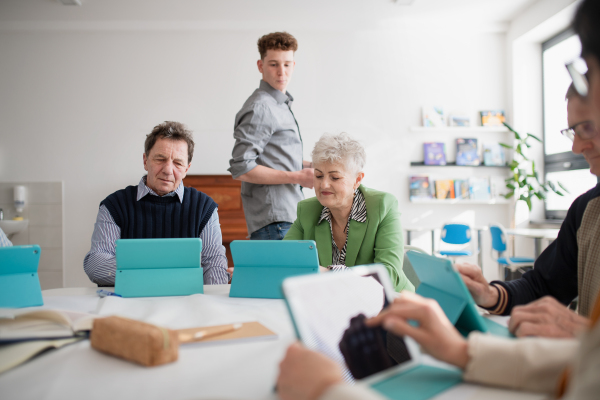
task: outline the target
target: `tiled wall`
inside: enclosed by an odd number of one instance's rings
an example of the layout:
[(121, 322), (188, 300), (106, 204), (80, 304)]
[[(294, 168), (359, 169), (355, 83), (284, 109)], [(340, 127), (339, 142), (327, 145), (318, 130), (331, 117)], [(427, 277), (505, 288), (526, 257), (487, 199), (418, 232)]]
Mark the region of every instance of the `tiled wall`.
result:
[(26, 205), (21, 216), (29, 220), (28, 228), (12, 236), (11, 240), (14, 245), (37, 244), (42, 248), (38, 272), (42, 289), (46, 289), (63, 287), (63, 182), (53, 182), (27, 183), (21, 182), (0, 182), (0, 207), (4, 212), (4, 219), (11, 219), (17, 214), (13, 204), (13, 188), (18, 185), (22, 185), (27, 188), (26, 197)]

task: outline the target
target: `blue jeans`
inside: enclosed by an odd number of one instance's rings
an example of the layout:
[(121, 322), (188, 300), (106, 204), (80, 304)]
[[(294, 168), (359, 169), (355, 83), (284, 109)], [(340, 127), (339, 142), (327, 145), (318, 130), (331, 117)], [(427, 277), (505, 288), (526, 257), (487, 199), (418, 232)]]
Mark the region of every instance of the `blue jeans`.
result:
[(250, 238), (252, 240), (282, 240), (290, 228), (292, 224), (289, 222), (276, 222), (268, 225), (258, 230), (251, 233)]

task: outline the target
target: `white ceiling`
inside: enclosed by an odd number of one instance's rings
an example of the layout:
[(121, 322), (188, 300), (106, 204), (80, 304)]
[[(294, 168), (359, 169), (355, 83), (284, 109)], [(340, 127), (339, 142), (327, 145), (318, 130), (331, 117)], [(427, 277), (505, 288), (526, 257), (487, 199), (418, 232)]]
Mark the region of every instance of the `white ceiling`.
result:
[(268, 27), (274, 25), (295, 27), (360, 26), (380, 25), (396, 21), (430, 21), (442, 20), (447, 23), (467, 21), (471, 23), (484, 24), (504, 23), (504, 26), (536, 0), (415, 0), (411, 6), (400, 5), (393, 0), (121, 0), (82, 0), (82, 6), (64, 6), (57, 0), (0, 0), (0, 24), (4, 26), (22, 23), (37, 23), (44, 24), (61, 22), (83, 24), (96, 24), (102, 22), (146, 22), (150, 21), (200, 23), (242, 28)]

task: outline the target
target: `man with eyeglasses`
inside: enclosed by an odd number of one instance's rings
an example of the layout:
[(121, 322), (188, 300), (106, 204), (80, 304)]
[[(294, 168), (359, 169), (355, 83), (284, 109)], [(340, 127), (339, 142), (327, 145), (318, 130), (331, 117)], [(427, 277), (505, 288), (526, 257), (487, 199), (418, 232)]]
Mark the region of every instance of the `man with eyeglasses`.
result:
[[(600, 286), (600, 215), (600, 186), (596, 186), (573, 202), (562, 225), (557, 239), (535, 260), (534, 269), (524, 274), (522, 278), (508, 282), (494, 281), (488, 284), (478, 266), (466, 263), (456, 265), (477, 304), (494, 314), (511, 315), (509, 329), (517, 336), (574, 337), (588, 327), (588, 319)], [(576, 85), (572, 84), (567, 92), (568, 128), (560, 132), (573, 141), (572, 152), (583, 155), (589, 164), (591, 173), (600, 176), (600, 136), (592, 120), (592, 110), (588, 100), (576, 91)], [(566, 307), (578, 296), (578, 314)]]

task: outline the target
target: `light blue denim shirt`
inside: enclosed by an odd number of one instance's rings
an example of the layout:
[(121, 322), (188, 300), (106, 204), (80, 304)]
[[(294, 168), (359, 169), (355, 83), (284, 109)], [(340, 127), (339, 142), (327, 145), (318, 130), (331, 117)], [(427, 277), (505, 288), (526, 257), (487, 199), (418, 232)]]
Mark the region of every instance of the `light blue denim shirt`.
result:
[[(259, 88), (248, 98), (236, 116), (234, 135), (235, 143), (229, 170), (235, 179), (259, 165), (282, 171), (300, 171), (303, 167), (303, 149), (299, 128), (291, 109), (293, 98), (289, 93), (284, 94), (261, 80)], [(242, 182), (241, 194), (249, 234), (274, 222), (293, 222), (296, 218), (297, 203), (305, 198), (299, 184), (264, 185)]]

